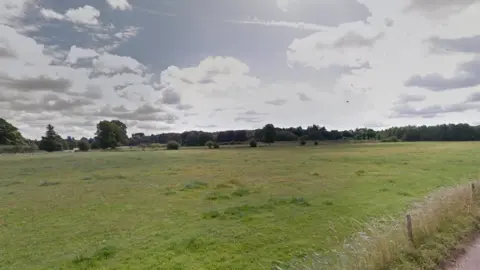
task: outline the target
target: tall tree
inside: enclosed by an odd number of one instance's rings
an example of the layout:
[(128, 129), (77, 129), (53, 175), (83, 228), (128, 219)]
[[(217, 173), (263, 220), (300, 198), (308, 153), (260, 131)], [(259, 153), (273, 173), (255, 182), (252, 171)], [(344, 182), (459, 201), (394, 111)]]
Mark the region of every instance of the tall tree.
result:
[(55, 127), (50, 124), (48, 124), (46, 128), (45, 136), (43, 137), (42, 138), (39, 144), (39, 149), (47, 152), (62, 151), (64, 148), (64, 141), (56, 132), (54, 128)]
[(127, 132), (127, 128), (126, 124), (125, 124), (119, 120), (113, 120), (110, 122), (120, 128), (119, 129), (116, 133), (117, 139), (118, 142), (124, 145), (127, 144), (128, 138)]
[(96, 134), (97, 138), (96, 141), (98, 141), (99, 147), (103, 149), (111, 148), (113, 149), (117, 147), (119, 142), (118, 138), (120, 137), (119, 132), (121, 132), (120, 127), (110, 121), (106, 120), (102, 120), (104, 121), (100, 121), (97, 125), (97, 129)]
[(263, 131), (263, 137), (264, 135), (263, 141), (270, 144), (275, 142), (276, 135), (276, 131), (274, 125), (272, 124), (268, 124), (264, 126)]

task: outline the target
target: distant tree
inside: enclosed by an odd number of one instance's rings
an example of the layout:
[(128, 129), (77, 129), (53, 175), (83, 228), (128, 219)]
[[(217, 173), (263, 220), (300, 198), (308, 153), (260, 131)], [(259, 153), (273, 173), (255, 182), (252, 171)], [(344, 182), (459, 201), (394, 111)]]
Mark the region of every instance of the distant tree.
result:
[[(116, 148), (120, 144), (127, 144), (126, 125), (118, 120), (109, 121), (105, 120), (101, 121), (97, 124), (96, 138), (96, 142), (98, 139), (98, 146), (102, 149), (112, 148), (112, 149)], [(93, 149), (93, 143), (92, 146)]]
[(209, 141), (214, 141), (214, 137), (211, 133), (207, 132), (206, 132), (201, 131), (197, 133), (197, 145), (200, 146), (207, 145), (205, 144)]
[(175, 141), (171, 141), (167, 143), (166, 148), (168, 150), (178, 150), (180, 146), (181, 145), (177, 142)]
[(292, 132), (287, 130), (281, 130), (276, 132), (276, 141), (296, 141), (298, 140), (298, 136)]
[(257, 141), (261, 141), (263, 139), (264, 135), (263, 129), (256, 129), (255, 131), (254, 129), (253, 135), (253, 139), (255, 139)]
[(117, 126), (108, 121), (105, 120), (100, 122), (97, 125), (96, 140), (98, 140), (99, 147), (102, 149), (112, 148), (116, 148), (118, 144), (117, 136), (116, 132), (118, 132), (118, 126)]
[[(188, 146), (197, 146), (199, 145), (198, 134), (196, 131), (189, 131), (186, 137), (183, 145)], [(203, 146), (205, 143), (207, 142), (203, 142)]]
[(252, 139), (252, 141), (251, 139), (249, 143), (250, 147), (257, 147), (257, 141), (255, 139)]
[(317, 125), (314, 124), (314, 125), (307, 127), (306, 134), (303, 136), (307, 136), (309, 140), (324, 140), (325, 128), (321, 128)]
[(72, 150), (76, 148), (77, 148), (78, 144), (77, 146), (78, 142), (74, 139), (76, 138), (69, 136), (68, 135), (65, 141), (67, 142), (68, 146), (66, 149), (68, 149)]
[[(65, 142), (56, 132), (51, 124), (48, 124), (46, 128), (46, 132), (44, 138), (43, 136), (39, 144), (39, 149), (44, 151), (51, 152), (58, 151), (62, 151), (64, 147)], [(68, 143), (67, 146), (68, 148)]]
[(342, 131), (341, 134), (342, 134), (342, 138), (346, 139), (349, 138), (353, 138), (354, 136), (353, 132), (349, 130), (344, 130), (346, 131)]
[(212, 149), (214, 147), (215, 143), (214, 142), (210, 140), (211, 141), (207, 141), (205, 144), (205, 146), (206, 146), (210, 149)]
[(237, 130), (235, 131), (234, 132), (234, 141), (240, 142), (244, 142), (248, 140), (247, 130)]
[(99, 143), (98, 138), (91, 138), (89, 139), (88, 140), (88, 141), (91, 147), (91, 149), (100, 149), (100, 147)]
[(91, 146), (90, 145), (88, 141), (86, 140), (80, 140), (77, 144), (78, 147), (80, 151), (86, 152), (89, 151)]
[(342, 133), (340, 131), (336, 130), (331, 130), (330, 133), (330, 139), (333, 140), (338, 140), (342, 138)]
[(270, 144), (275, 142), (276, 135), (276, 131), (274, 125), (272, 124), (268, 124), (264, 126), (263, 131), (264, 138), (263, 139), (264, 142)]
[(191, 132), (186, 131), (180, 134), (181, 139), (180, 141), (181, 145), (186, 145), (187, 137), (190, 133)]
[(127, 128), (126, 124), (125, 124), (119, 120), (112, 120), (111, 123), (115, 125), (119, 128), (116, 132), (117, 139), (118, 143), (123, 144), (121, 145), (126, 145), (128, 141)]
[(62, 139), (60, 141), (62, 145), (62, 149), (65, 150), (70, 150), (70, 147), (67, 141)]
[(217, 139), (215, 139), (219, 142), (228, 142), (235, 141), (235, 131), (231, 130), (226, 130), (228, 131), (222, 131), (217, 134)]

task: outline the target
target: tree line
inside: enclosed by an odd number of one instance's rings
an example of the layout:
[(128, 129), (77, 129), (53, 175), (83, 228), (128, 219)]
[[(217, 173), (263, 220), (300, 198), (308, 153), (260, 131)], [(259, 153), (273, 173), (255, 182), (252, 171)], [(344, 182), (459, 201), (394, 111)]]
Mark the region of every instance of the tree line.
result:
[(43, 150), (48, 152), (77, 149), (82, 150), (115, 148), (121, 146), (142, 146), (156, 144), (166, 144), (170, 142), (175, 142), (182, 146), (206, 146), (233, 144), (240, 144), (251, 141), (262, 142), (270, 144), (277, 141), (290, 142), (298, 141), (302, 144), (307, 141), (358, 140), (375, 140), (387, 142), (404, 141), (480, 141), (480, 126), (474, 126), (467, 124), (447, 124), (431, 126), (414, 126), (394, 127), (377, 131), (369, 128), (358, 128), (350, 130), (330, 130), (315, 124), (304, 128), (300, 126), (296, 127), (280, 128), (268, 123), (263, 128), (248, 130), (228, 130), (213, 132), (209, 132), (198, 130), (187, 131), (180, 133), (175, 132), (155, 134), (135, 133), (128, 136), (126, 124), (119, 120), (104, 120), (97, 123), (94, 137), (77, 139), (70, 136), (64, 138), (55, 132), (55, 128), (51, 125), (47, 125), (45, 135), (39, 140), (30, 140), (23, 138), (18, 129), (0, 117), (0, 145), (16, 146), (17, 150), (21, 148), (27, 151)]

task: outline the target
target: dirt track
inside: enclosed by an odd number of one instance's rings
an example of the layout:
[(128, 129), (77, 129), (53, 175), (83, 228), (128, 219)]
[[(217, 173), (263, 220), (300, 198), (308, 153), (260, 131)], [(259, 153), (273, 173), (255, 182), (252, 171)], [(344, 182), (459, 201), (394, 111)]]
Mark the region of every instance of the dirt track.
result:
[(467, 252), (457, 260), (457, 262), (452, 266), (447, 268), (446, 270), (480, 270), (480, 238), (477, 238), (467, 250)]

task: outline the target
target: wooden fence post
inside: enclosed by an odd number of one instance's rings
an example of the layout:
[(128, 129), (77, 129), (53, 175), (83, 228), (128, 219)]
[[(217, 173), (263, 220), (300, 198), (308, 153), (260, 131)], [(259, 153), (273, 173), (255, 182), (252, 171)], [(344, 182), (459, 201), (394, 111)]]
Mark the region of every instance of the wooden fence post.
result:
[(415, 248), (415, 245), (413, 237), (413, 233), (412, 222), (411, 215), (407, 213), (406, 218), (407, 234), (410, 242), (412, 243)]

